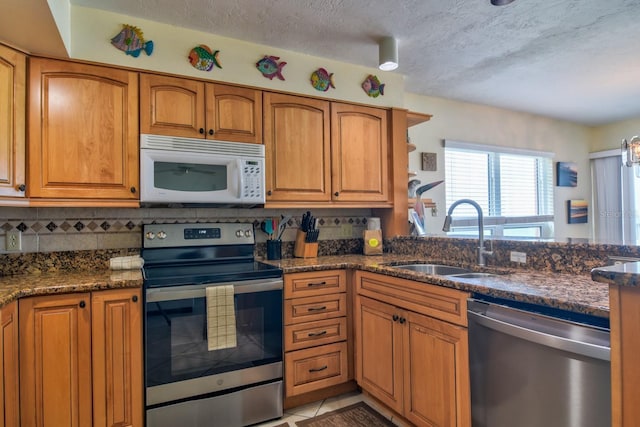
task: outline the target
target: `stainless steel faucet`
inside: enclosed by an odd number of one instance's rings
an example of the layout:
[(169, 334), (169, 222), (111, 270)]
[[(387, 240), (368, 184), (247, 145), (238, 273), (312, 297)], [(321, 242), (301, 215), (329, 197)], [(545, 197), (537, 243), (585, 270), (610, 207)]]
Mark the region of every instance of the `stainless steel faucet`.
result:
[(470, 199), (460, 199), (451, 204), (448, 210), (442, 230), (446, 232), (450, 231), (450, 227), (452, 219), (451, 215), (454, 209), (459, 205), (464, 203), (472, 205), (476, 209), (478, 218), (479, 241), (478, 252), (478, 264), (481, 266), (485, 266), (485, 256), (489, 256), (493, 255), (493, 251), (486, 251), (484, 245), (484, 236), (483, 213), (482, 209), (478, 203)]

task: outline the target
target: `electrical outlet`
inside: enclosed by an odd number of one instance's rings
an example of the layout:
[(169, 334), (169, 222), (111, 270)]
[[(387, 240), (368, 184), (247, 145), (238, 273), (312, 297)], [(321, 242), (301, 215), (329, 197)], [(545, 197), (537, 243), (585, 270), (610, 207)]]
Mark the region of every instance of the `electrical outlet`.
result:
[(21, 242), (21, 232), (17, 230), (6, 231), (5, 242), (5, 247), (6, 251), (22, 251)]
[(526, 263), (526, 253), (514, 251), (510, 251), (510, 260), (513, 262), (522, 263)]

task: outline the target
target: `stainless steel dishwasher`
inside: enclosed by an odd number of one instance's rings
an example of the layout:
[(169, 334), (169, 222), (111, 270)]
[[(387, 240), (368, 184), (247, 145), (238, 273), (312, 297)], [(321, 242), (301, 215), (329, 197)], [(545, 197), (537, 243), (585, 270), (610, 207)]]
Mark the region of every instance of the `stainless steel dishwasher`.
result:
[(472, 421), (473, 427), (603, 427), (611, 426), (610, 346), (608, 320), (581, 315), (570, 315), (562, 311), (548, 312), (547, 308), (492, 299), (485, 301), (472, 298), (468, 302)]

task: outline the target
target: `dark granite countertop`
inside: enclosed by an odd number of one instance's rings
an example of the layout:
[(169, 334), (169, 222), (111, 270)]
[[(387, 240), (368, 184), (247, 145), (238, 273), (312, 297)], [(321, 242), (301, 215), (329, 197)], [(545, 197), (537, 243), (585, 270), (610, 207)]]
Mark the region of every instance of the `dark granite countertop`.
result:
[[(282, 268), (285, 273), (347, 268), (386, 274), (392, 276), (429, 283), (473, 293), (552, 307), (570, 311), (604, 317), (609, 316), (608, 284), (613, 282), (636, 286), (640, 271), (640, 263), (633, 263), (600, 269), (593, 276), (562, 273), (553, 273), (488, 267), (483, 270), (498, 274), (494, 276), (477, 278), (449, 278), (393, 268), (393, 264), (403, 263), (426, 262), (450, 264), (442, 260), (426, 259), (408, 255), (385, 254), (380, 256), (347, 255), (312, 258), (290, 258), (277, 261), (263, 261)], [(142, 287), (142, 276), (140, 270), (122, 271), (100, 271), (60, 272), (6, 276), (0, 277), (0, 307), (21, 297), (119, 288)], [(459, 265), (475, 271), (483, 271), (477, 265)]]
[(620, 286), (628, 286), (635, 287), (640, 286), (640, 262), (628, 262), (605, 267), (594, 268), (591, 272), (592, 280), (602, 283), (619, 285)]
[(101, 271), (57, 272), (38, 274), (26, 274), (0, 277), (0, 308), (21, 297), (78, 292), (87, 292), (97, 290), (138, 287), (142, 287), (142, 275), (140, 270), (129, 270), (111, 271)]
[(426, 260), (413, 256), (388, 254), (380, 256), (346, 255), (302, 259), (298, 258), (267, 262), (280, 267), (287, 273), (345, 268), (351, 268), (434, 284), (477, 294), (542, 305), (579, 313), (603, 317), (609, 317), (609, 308), (608, 285), (596, 282), (587, 274), (583, 275), (560, 273), (555, 273), (487, 267), (483, 269), (474, 265), (459, 265), (472, 270), (499, 273), (495, 276), (476, 278), (449, 278), (393, 268), (391, 264), (419, 262), (429, 262), (443, 264), (450, 264), (445, 261), (432, 259)]

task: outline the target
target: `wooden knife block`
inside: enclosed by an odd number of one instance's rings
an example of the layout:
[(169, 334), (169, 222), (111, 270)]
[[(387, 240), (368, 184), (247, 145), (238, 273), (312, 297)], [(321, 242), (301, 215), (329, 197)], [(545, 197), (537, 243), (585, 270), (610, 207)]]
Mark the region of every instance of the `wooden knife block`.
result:
[(301, 258), (313, 258), (317, 257), (318, 249), (318, 242), (310, 243), (305, 242), (306, 233), (299, 229), (297, 231), (294, 248), (294, 256)]

